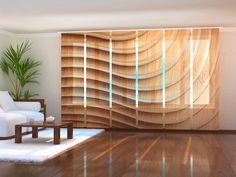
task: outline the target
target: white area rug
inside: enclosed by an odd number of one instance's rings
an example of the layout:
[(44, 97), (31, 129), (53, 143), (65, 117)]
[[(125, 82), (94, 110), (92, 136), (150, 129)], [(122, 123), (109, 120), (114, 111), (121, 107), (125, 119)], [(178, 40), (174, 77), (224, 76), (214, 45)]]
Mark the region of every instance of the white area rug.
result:
[(14, 162), (23, 163), (40, 163), (46, 160), (54, 157), (69, 149), (78, 144), (104, 131), (105, 130), (99, 129), (74, 129), (73, 134), (74, 135), (73, 139), (67, 139), (67, 129), (61, 129), (61, 144), (57, 145), (53, 144), (53, 129), (47, 129), (42, 131), (39, 131), (38, 138), (34, 139), (32, 138), (32, 134), (26, 135), (22, 137), (22, 144), (15, 144), (15, 139), (7, 140), (0, 140), (0, 161)]

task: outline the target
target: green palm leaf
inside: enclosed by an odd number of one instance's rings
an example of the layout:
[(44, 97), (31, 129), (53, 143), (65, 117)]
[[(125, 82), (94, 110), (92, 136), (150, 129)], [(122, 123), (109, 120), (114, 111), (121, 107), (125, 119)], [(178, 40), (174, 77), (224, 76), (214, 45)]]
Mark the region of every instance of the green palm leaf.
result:
[(38, 80), (37, 80), (40, 74), (39, 69), (40, 64), (41, 66), (41, 62), (37, 61), (30, 57), (25, 57), (25, 55), (31, 48), (31, 44), (27, 41), (16, 46), (16, 50), (11, 44), (6, 50), (3, 54), (3, 58), (0, 62), (0, 67), (3, 72), (9, 79), (11, 83), (12, 87), (11, 95), (16, 99), (23, 98), (21, 97), (28, 98), (38, 95), (36, 93), (32, 94), (29, 89), (27, 90), (24, 88), (29, 84), (38, 84)]

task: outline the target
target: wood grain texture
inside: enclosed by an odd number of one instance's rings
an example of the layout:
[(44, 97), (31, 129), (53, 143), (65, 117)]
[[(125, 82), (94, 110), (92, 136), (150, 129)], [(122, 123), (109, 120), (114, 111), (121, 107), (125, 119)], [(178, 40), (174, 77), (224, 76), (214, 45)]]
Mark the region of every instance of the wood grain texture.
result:
[[(107, 128), (111, 127), (116, 128), (167, 129), (191, 129), (214, 130), (218, 129), (219, 86), (218, 47), (219, 29), (192, 29), (181, 29), (177, 30), (165, 30), (165, 108), (163, 108), (163, 60), (163, 31), (159, 30), (141, 31), (137, 33), (134, 31), (96, 32), (69, 34), (62, 34), (62, 57), (61, 61), (62, 71), (62, 84), (61, 88), (62, 92), (62, 120), (67, 121), (73, 121), (75, 127)], [(109, 107), (110, 96), (110, 67), (109, 63), (110, 57), (110, 38), (112, 43), (112, 108)], [(190, 108), (190, 92), (191, 86), (190, 79), (191, 69), (193, 74), (193, 108)], [(86, 35), (86, 76), (84, 76), (84, 47), (85, 33)], [(190, 49), (191, 37), (192, 35), (193, 53), (193, 68), (190, 67), (190, 59), (191, 53)], [(138, 74), (136, 71), (136, 39), (138, 39)], [(136, 102), (136, 74), (138, 78), (138, 108), (135, 106)], [(86, 77), (86, 108), (84, 108), (84, 77)]]
[(79, 145), (55, 158), (48, 161), (42, 164), (20, 164), (0, 162), (0, 168), (1, 172), (0, 177), (43, 177), (45, 176), (56, 177), (136, 177), (134, 176), (143, 177), (191, 177), (235, 177), (236, 171), (236, 138), (235, 134), (211, 134), (167, 133), (119, 132), (106, 132)]

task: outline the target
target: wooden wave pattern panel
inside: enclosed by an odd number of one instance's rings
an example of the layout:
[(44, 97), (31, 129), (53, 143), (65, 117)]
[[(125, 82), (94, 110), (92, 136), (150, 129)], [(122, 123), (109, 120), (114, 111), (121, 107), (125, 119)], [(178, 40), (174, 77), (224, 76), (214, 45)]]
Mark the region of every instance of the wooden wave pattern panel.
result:
[[(186, 107), (181, 111), (176, 111), (165, 114), (166, 123), (165, 127), (169, 129), (171, 128), (176, 129), (202, 129), (213, 130), (218, 129), (218, 95), (217, 91), (219, 87), (218, 82), (218, 30), (213, 29), (209, 30), (193, 30), (193, 48), (194, 52), (193, 75), (193, 109), (190, 109), (189, 103), (185, 100)], [(182, 84), (185, 89), (179, 89), (181, 91), (187, 90), (186, 94), (181, 94), (184, 96), (182, 100), (188, 99), (189, 95), (188, 86), (186, 88), (186, 84)], [(169, 92), (170, 97), (177, 98), (172, 93), (172, 89), (177, 90), (170, 87), (166, 91), (167, 94)], [(172, 120), (176, 119), (176, 122), (167, 122), (168, 119)], [(169, 107), (174, 107), (173, 102), (170, 102)], [(187, 78), (182, 81), (187, 81), (187, 85), (189, 85)], [(173, 77), (169, 76), (170, 80)], [(181, 82), (179, 87), (181, 88)]]
[[(190, 96), (190, 38), (190, 34), (189, 30), (180, 30), (176, 31), (168, 30), (166, 32), (166, 43), (169, 47), (166, 50), (166, 77), (165, 100), (166, 100), (164, 112), (164, 127), (168, 129), (191, 129), (191, 119), (190, 100), (189, 102)], [(175, 33), (175, 35), (172, 34)]]
[[(138, 71), (139, 85), (139, 105), (137, 117), (138, 121), (138, 127), (146, 129), (146, 128), (151, 129), (163, 129), (163, 120), (162, 97), (162, 41), (162, 31), (158, 30), (153, 31), (147, 31), (142, 37), (138, 39), (139, 43), (139, 56), (138, 61), (141, 61), (146, 58), (150, 58), (150, 62), (145, 64), (139, 63)], [(151, 91), (150, 88), (155, 88)], [(156, 55), (159, 58), (155, 58)]]
[[(218, 91), (219, 87), (218, 80), (218, 35), (219, 31), (216, 29), (194, 29), (192, 34), (193, 38), (193, 56), (194, 60), (193, 67), (193, 108), (190, 107), (190, 30), (165, 30), (166, 50), (165, 49), (166, 62), (165, 84), (166, 99), (165, 108), (163, 108), (162, 97), (163, 92), (162, 87), (163, 68), (162, 57), (162, 30), (143, 31), (138, 33), (139, 48), (138, 69), (139, 108), (135, 107), (136, 94), (135, 89), (136, 70), (135, 66), (136, 60), (135, 48), (136, 38), (136, 32), (102, 32), (86, 33), (87, 46), (86, 61), (87, 106), (84, 108), (84, 38), (84, 33), (62, 35), (62, 120), (73, 121), (75, 126), (81, 127), (102, 128), (114, 127), (117, 128), (170, 129), (218, 129), (218, 112), (219, 100)], [(112, 37), (112, 108), (109, 107), (109, 46), (110, 34)]]
[(193, 124), (194, 128), (201, 129), (214, 130), (219, 128), (218, 122), (219, 116), (219, 76), (218, 53), (218, 36), (219, 30), (201, 30), (199, 33), (199, 30), (195, 30), (194, 33), (195, 36), (201, 34), (201, 39), (199, 46), (204, 46), (207, 50), (202, 49), (203, 47), (199, 47), (199, 50), (203, 52), (204, 59), (201, 60), (199, 56), (194, 64), (193, 75), (195, 79), (194, 86), (194, 91), (193, 100), (194, 98)]
[[(109, 99), (109, 49), (109, 40), (99, 38), (91, 36), (89, 32), (86, 36), (86, 41), (87, 51), (86, 55), (90, 56), (86, 58), (88, 62), (86, 64), (86, 78), (89, 78), (88, 86), (86, 88), (87, 101), (86, 104), (86, 127), (94, 128), (98, 127), (99, 128), (103, 127), (108, 129), (110, 120)], [(105, 87), (101, 87), (101, 82), (99, 81), (103, 81), (103, 83), (107, 83)], [(94, 60), (93, 58), (103, 58), (102, 62), (98, 60)]]

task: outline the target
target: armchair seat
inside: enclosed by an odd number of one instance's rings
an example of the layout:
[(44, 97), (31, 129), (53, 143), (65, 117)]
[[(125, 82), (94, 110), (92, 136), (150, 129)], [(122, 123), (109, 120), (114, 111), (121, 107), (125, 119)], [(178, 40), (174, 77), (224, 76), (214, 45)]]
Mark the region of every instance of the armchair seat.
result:
[[(24, 115), (12, 113), (0, 113), (0, 137), (9, 137), (15, 135), (15, 124), (18, 124), (26, 122), (26, 117)], [(27, 128), (23, 129), (23, 132), (26, 132)]]
[(44, 119), (44, 115), (42, 113), (34, 111), (26, 110), (16, 110), (12, 111), (8, 111), (8, 113), (11, 113), (20, 114), (26, 117), (26, 121), (33, 121), (31, 120), (38, 121), (43, 121)]
[[(30, 121), (43, 121), (44, 119), (44, 114), (40, 112), (41, 106), (40, 102), (34, 101), (36, 102), (18, 101), (13, 101), (8, 92), (4, 91), (0, 92), (0, 138), (4, 138), (14, 136), (15, 134), (15, 125), (18, 124)], [(24, 132), (29, 131), (32, 129), (26, 128), (22, 130)], [(2, 100), (1, 98), (2, 95)]]

